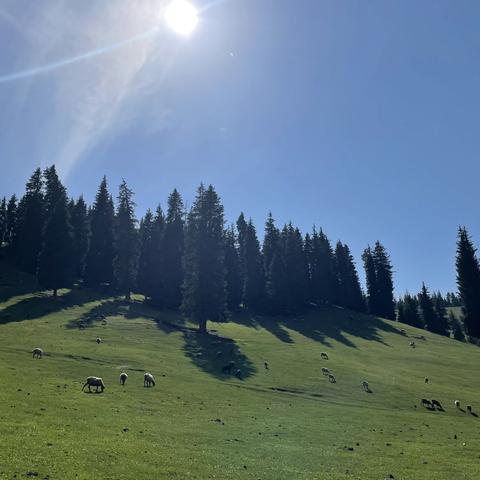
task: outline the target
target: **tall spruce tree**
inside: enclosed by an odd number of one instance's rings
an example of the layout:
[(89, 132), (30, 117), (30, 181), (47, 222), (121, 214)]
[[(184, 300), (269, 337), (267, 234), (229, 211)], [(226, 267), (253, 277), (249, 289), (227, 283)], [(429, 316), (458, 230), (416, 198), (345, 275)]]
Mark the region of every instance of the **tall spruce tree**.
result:
[(130, 300), (132, 291), (134, 290), (137, 271), (138, 249), (138, 234), (136, 230), (136, 222), (134, 210), (133, 193), (124, 180), (123, 180), (119, 188), (117, 212), (116, 217), (115, 251), (116, 255), (113, 261), (115, 286), (118, 290), (124, 294), (126, 300)]
[(247, 223), (244, 216), (243, 212), (241, 212), (237, 220), (236, 224), (238, 235), (238, 246), (240, 267), (240, 271), (242, 286), (242, 302), (244, 298), (244, 288), (246, 280), (246, 247), (247, 227)]
[(421, 317), (426, 329), (434, 333), (438, 333), (438, 319), (437, 315), (435, 311), (433, 302), (428, 290), (424, 284), (422, 284), (422, 288), (418, 296), (419, 305)]
[(7, 225), (7, 202), (5, 197), (2, 198), (0, 202), (0, 249), (6, 237)]
[(397, 305), (398, 316), (397, 319), (398, 321), (418, 328), (424, 328), (424, 325), (419, 313), (419, 303), (417, 297), (412, 295), (407, 292), (404, 296), (399, 298)]
[(153, 243), (153, 234), (154, 216), (149, 208), (140, 222), (139, 235), (139, 246), (140, 250), (139, 255), (137, 281), (137, 288), (138, 292), (144, 295), (146, 300), (151, 298), (154, 289), (153, 286), (153, 278), (152, 274), (154, 246)]
[(86, 261), (85, 278), (86, 284), (94, 287), (103, 284), (113, 284), (113, 260), (115, 255), (114, 246), (114, 220), (115, 216), (113, 202), (108, 190), (106, 177), (103, 177), (97, 193), (94, 204), (90, 211), (90, 227), (91, 233), (89, 250)]
[(436, 317), (436, 323), (434, 329), (435, 329), (434, 333), (437, 333), (445, 336), (449, 336), (450, 330), (445, 302), (440, 292), (437, 292), (432, 295), (432, 300)]
[(465, 336), (460, 320), (456, 318), (456, 317), (452, 311), (449, 311), (448, 318), (449, 325), (454, 339), (463, 342), (465, 341)]
[(225, 269), (226, 291), (226, 295), (227, 307), (230, 312), (234, 312), (239, 309), (242, 298), (242, 282), (240, 268), (240, 262), (238, 250), (236, 242), (236, 237), (233, 225), (225, 231), (225, 256), (224, 261)]
[(335, 262), (338, 279), (337, 283), (339, 291), (338, 300), (339, 305), (343, 306), (356, 311), (363, 312), (365, 311), (365, 307), (361, 288), (353, 257), (348, 246), (338, 241), (335, 250)]
[(73, 248), (73, 237), (66, 191), (58, 178), (54, 167), (49, 167), (45, 172), (46, 186), (45, 203), (46, 221), (42, 239), (42, 249), (39, 255), (37, 276), (40, 284), (43, 288), (53, 290), (53, 296), (56, 297), (58, 289), (69, 286), (74, 275)]
[(251, 219), (250, 219), (246, 227), (244, 234), (244, 267), (243, 304), (254, 311), (260, 311), (264, 307), (265, 295), (265, 277), (263, 267), (263, 261), (259, 243), (255, 227)]
[(460, 296), (463, 305), (462, 309), (463, 311), (465, 328), (468, 334), (476, 338), (480, 338), (480, 268), (479, 261), (476, 255), (476, 250), (468, 233), (465, 227), (461, 227), (458, 232), (458, 236), (456, 256), (456, 261), (457, 283)]
[(366, 295), (368, 308), (368, 312), (373, 315), (377, 315), (380, 310), (379, 300), (378, 295), (378, 289), (377, 280), (374, 257), (372, 250), (369, 245), (364, 251), (362, 257), (363, 262), (366, 276), (366, 281), (367, 293)]
[(70, 212), (73, 235), (73, 252), (74, 273), (77, 279), (83, 279), (85, 271), (86, 258), (89, 249), (90, 229), (89, 219), (87, 206), (82, 196), (80, 196), (77, 201), (78, 202), (71, 201)]
[(183, 263), (184, 245), (184, 207), (182, 197), (175, 188), (168, 198), (168, 206), (162, 245), (163, 265), (162, 275), (163, 293), (163, 303), (166, 307), (175, 309), (180, 306), (182, 298), (182, 285), (184, 277)]
[(150, 292), (151, 301), (158, 306), (165, 306), (164, 299), (164, 278), (163, 274), (164, 270), (164, 263), (163, 244), (165, 229), (165, 217), (161, 206), (159, 205), (156, 210), (152, 225), (151, 237), (151, 243), (152, 249), (150, 253), (150, 257), (151, 263), (149, 267), (150, 275), (150, 281), (151, 294)]
[(393, 269), (388, 255), (384, 246), (377, 240), (373, 253), (373, 257), (375, 268), (377, 292), (378, 308), (376, 315), (389, 319), (395, 320), (395, 304), (393, 290)]
[(318, 232), (314, 229), (311, 239), (311, 252), (310, 256), (311, 260), (310, 269), (312, 296), (313, 303), (322, 304), (331, 304), (336, 302), (338, 291), (337, 279), (335, 274), (334, 263), (334, 256), (329, 239), (323, 231)]
[(224, 224), (223, 207), (217, 194), (211, 185), (206, 189), (202, 184), (197, 191), (196, 199), (188, 215), (185, 243), (185, 278), (183, 286), (183, 294), (182, 311), (189, 318), (197, 322), (201, 333), (207, 333), (207, 320), (217, 321), (222, 320), (225, 314), (225, 284), (223, 228)]
[(43, 182), (41, 169), (37, 168), (33, 173), (26, 185), (26, 191), (19, 204), (16, 231), (14, 235), (15, 239), (14, 249), (18, 264), (23, 270), (33, 274), (37, 272), (38, 259), (39, 253), (42, 247), (42, 237), (44, 225), (45, 209), (45, 205), (43, 191)]
[(10, 252), (12, 250), (14, 241), (14, 236), (16, 231), (17, 225), (17, 198), (15, 194), (10, 197), (7, 205), (6, 220), (6, 229), (4, 241), (8, 244)]

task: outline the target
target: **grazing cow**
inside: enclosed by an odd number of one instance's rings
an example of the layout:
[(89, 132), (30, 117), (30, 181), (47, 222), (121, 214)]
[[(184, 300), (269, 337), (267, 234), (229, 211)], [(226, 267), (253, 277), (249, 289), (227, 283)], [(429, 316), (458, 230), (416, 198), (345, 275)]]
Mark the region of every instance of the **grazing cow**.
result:
[(37, 347), (35, 349), (34, 347), (32, 354), (32, 358), (42, 358), (43, 354), (43, 350), (41, 348)]
[(429, 382), (429, 378), (427, 377), (425, 377), (424, 382), (427, 383)]
[(469, 413), (472, 413), (472, 407), (471, 405), (467, 405), (466, 408)]
[(442, 411), (444, 410), (441, 404), (438, 400), (432, 399), (431, 402), (432, 406), (436, 407), (438, 410)]
[(460, 408), (460, 404), (459, 400), (455, 400), (454, 403), (454, 404), (456, 408)]
[(155, 379), (153, 375), (149, 373), (145, 373), (144, 376), (144, 387), (150, 387), (155, 386)]
[(330, 374), (331, 373), (329, 369), (325, 367), (324, 368), (323, 366), (321, 370), (323, 375), (326, 376)]
[(320, 354), (322, 359), (328, 360), (329, 358), (327, 353), (323, 352), (321, 352), (321, 354)]
[(230, 374), (232, 370), (235, 366), (235, 362), (234, 361), (230, 361), (229, 363), (222, 368), (222, 373), (225, 374)]
[(328, 377), (328, 378), (331, 384), (332, 383), (336, 383), (336, 379), (334, 375), (333, 374), (329, 374)]
[(265, 370), (269, 370), (269, 365), (267, 361), (266, 362), (265, 360), (264, 365)]
[(240, 381), (242, 378), (242, 373), (240, 369), (237, 369), (235, 372), (236, 379), (237, 377)]
[(121, 373), (119, 378), (120, 382), (121, 385), (125, 385), (126, 381), (128, 378), (128, 377), (127, 373), (123, 372)]
[(362, 384), (363, 388), (367, 393), (370, 392), (369, 385), (367, 381), (363, 381)]
[(410, 341), (409, 346), (413, 348), (417, 347), (416, 346), (414, 341)]
[(102, 342), (101, 338), (99, 337), (96, 338), (96, 343), (99, 344)]
[(82, 388), (82, 392), (87, 385), (90, 393), (91, 391), (91, 387), (96, 387), (96, 393), (100, 387), (102, 393), (104, 391), (105, 385), (102, 379), (103, 378), (91, 376), (86, 378), (86, 382)]

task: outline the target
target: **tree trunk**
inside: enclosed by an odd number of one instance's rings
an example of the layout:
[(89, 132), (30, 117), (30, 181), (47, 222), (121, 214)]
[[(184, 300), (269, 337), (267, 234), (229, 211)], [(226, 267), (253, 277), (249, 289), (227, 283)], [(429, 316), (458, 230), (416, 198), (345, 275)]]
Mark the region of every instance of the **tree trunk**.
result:
[(201, 319), (199, 322), (199, 333), (204, 334), (208, 333), (207, 332), (207, 319)]
[(53, 297), (56, 298), (57, 298), (58, 294), (58, 289), (54, 288), (53, 291)]

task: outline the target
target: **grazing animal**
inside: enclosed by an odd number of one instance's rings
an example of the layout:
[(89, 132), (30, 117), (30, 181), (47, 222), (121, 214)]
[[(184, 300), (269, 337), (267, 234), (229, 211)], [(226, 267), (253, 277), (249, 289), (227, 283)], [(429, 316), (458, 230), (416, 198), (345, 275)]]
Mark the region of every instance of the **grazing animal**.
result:
[(37, 347), (35, 349), (34, 347), (32, 354), (32, 358), (42, 358), (43, 354), (43, 350), (41, 348)]
[(363, 388), (366, 392), (370, 392), (369, 385), (367, 381), (363, 381), (362, 384)]
[(99, 337), (96, 338), (96, 343), (99, 344), (102, 342), (101, 338)]
[(121, 373), (119, 378), (120, 382), (121, 385), (125, 385), (126, 381), (128, 378), (128, 377), (127, 373), (123, 372)]
[(86, 382), (82, 388), (82, 392), (87, 385), (89, 389), (89, 392), (91, 392), (91, 387), (96, 387), (96, 389), (97, 393), (99, 388), (100, 388), (102, 393), (104, 391), (105, 387), (105, 385), (102, 379), (103, 378), (91, 376), (86, 378)]
[(440, 411), (444, 411), (444, 410), (441, 404), (438, 400), (432, 399), (431, 402), (432, 406), (437, 408)]
[(456, 408), (460, 408), (460, 404), (459, 400), (455, 400), (454, 403), (454, 404)]
[(415, 348), (415, 346), (416, 346), (414, 341), (410, 341), (409, 346), (413, 348)]
[(153, 375), (149, 373), (145, 373), (144, 376), (144, 387), (150, 387), (155, 386), (155, 379)]
[(235, 362), (234, 361), (230, 361), (229, 363), (222, 368), (222, 373), (225, 374), (230, 374), (232, 370), (235, 366)]
[(333, 374), (329, 374), (328, 377), (329, 381), (332, 383), (336, 383), (336, 379), (334, 375)]
[(471, 405), (467, 405), (466, 408), (469, 413), (472, 413), (472, 407)]
[(235, 377), (237, 377), (240, 381), (242, 378), (242, 373), (240, 369), (237, 369), (235, 372)]
[(427, 376), (424, 380), (425, 383), (428, 383), (429, 382), (429, 378)]
[(331, 373), (329, 369), (325, 367), (322, 367), (321, 372), (322, 370), (322, 374), (326, 376), (330, 374)]
[(265, 361), (264, 364), (265, 369), (268, 370), (269, 370), (269, 365), (267, 361)]
[(434, 407), (431, 401), (427, 399), (423, 398), (421, 401), (422, 405), (427, 408), (431, 409), (435, 408)]
[(322, 351), (320, 355), (322, 359), (328, 360), (329, 358), (327, 353), (323, 352)]

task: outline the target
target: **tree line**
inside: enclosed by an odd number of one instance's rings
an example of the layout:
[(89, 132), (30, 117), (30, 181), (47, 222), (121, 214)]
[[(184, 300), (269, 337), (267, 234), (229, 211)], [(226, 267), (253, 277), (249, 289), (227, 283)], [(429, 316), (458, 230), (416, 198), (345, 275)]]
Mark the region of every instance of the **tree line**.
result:
[[(77, 200), (69, 198), (65, 187), (59, 179), (55, 165), (42, 170), (36, 169), (26, 184), (24, 195), (19, 200), (15, 195), (0, 202), (0, 245), (9, 258), (22, 269), (35, 275), (41, 287), (54, 292), (78, 282), (90, 288), (110, 289), (130, 298), (132, 291), (144, 295), (145, 300), (161, 308), (180, 310), (205, 332), (207, 320), (225, 320), (229, 314), (245, 308), (253, 312), (275, 315), (295, 314), (313, 306), (330, 304), (399, 321), (461, 339), (464, 330), (471, 336), (480, 337), (480, 267), (474, 246), (465, 228), (460, 229), (457, 250), (457, 272), (458, 294), (450, 293), (444, 298), (438, 293), (431, 295), (425, 285), (416, 296), (406, 294), (396, 301), (394, 297), (393, 268), (387, 251), (379, 241), (365, 249), (362, 256), (367, 291), (362, 290), (356, 265), (348, 245), (339, 241), (333, 246), (322, 228), (305, 234), (291, 223), (278, 227), (271, 213), (265, 221), (263, 239), (261, 243), (255, 225), (241, 213), (234, 224), (226, 226), (221, 200), (213, 186), (199, 185), (193, 206), (186, 212), (182, 197), (176, 189), (169, 195), (165, 211), (159, 206), (137, 221), (132, 191), (123, 180), (115, 200), (109, 191), (106, 178), (102, 178), (92, 206), (87, 204), (81, 195)], [(464, 327), (452, 314), (446, 315), (446, 307), (461, 305), (464, 311)]]

